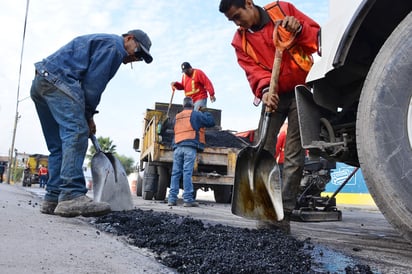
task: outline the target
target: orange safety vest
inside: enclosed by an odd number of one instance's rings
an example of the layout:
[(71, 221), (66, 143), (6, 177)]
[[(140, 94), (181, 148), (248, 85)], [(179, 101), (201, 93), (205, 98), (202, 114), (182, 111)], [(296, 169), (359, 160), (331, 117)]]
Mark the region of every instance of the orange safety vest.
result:
[[(193, 128), (190, 122), (190, 120), (191, 114), (193, 110), (189, 109), (186, 109), (176, 115), (176, 120), (174, 128), (175, 138), (175, 143), (177, 144), (185, 140), (195, 140), (196, 138), (196, 132)], [(204, 128), (200, 128), (199, 133), (199, 142), (205, 144), (205, 130)]]
[[(196, 71), (197, 70), (193, 69), (193, 73), (191, 79), (191, 87), (192, 89), (187, 91), (186, 89), (185, 92), (185, 96), (190, 97), (194, 94), (199, 92), (201, 90), (199, 89), (195, 89), (195, 77)], [(187, 75), (185, 73), (183, 76), (183, 83), (185, 86), (186, 80)]]
[[(310, 54), (306, 54), (303, 49), (300, 45), (294, 44), (290, 48), (286, 49), (289, 53), (297, 65), (303, 70), (307, 72), (309, 71), (313, 64), (313, 58)], [(241, 28), (242, 41), (242, 45), (244, 52), (250, 56), (257, 64), (265, 69), (271, 70), (271, 68), (267, 68), (262, 64), (260, 62), (252, 46), (248, 42), (246, 38), (246, 29)], [(286, 16), (277, 2), (273, 3), (267, 4), (264, 8), (268, 13), (273, 22), (279, 20), (283, 20)], [(279, 35), (281, 41), (287, 41), (292, 34), (283, 28), (279, 28), (277, 33), (273, 33), (273, 36)], [(272, 40), (275, 41), (275, 36)]]

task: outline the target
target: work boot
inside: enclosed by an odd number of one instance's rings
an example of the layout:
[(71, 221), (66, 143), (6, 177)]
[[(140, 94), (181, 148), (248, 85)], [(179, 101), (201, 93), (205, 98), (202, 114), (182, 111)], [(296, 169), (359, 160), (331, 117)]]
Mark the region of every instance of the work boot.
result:
[(53, 201), (45, 201), (47, 200), (43, 201), (41, 207), (40, 212), (44, 214), (47, 214), (54, 215), (54, 211), (58, 203)]
[(91, 217), (96, 217), (104, 215), (112, 211), (109, 204), (105, 202), (96, 202), (92, 199), (85, 195), (82, 196), (78, 197), (71, 200), (60, 201), (55, 209), (54, 214), (64, 217), (74, 217), (78, 216)]
[(183, 206), (186, 207), (197, 207), (200, 205), (196, 202), (184, 202)]

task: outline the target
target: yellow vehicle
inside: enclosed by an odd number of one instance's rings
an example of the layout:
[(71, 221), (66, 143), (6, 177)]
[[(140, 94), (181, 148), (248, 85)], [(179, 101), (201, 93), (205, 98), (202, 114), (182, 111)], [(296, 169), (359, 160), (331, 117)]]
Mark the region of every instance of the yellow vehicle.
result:
[[(146, 200), (164, 200), (168, 185), (169, 187), (173, 160), (173, 151), (171, 145), (173, 137), (173, 128), (165, 123), (166, 120), (172, 121), (177, 113), (182, 110), (182, 105), (177, 104), (155, 103), (155, 109), (147, 109), (144, 120), (142, 141), (135, 139), (133, 148), (140, 152), (139, 174), (137, 180), (137, 187), (136, 195), (141, 196)], [(244, 147), (248, 145), (246, 141), (236, 136), (231, 131), (221, 130), (221, 110), (209, 108), (205, 110), (209, 112), (213, 115), (215, 122), (215, 127), (206, 129), (206, 143), (204, 151), (197, 154), (192, 180), (196, 196), (196, 191), (200, 189), (207, 191), (211, 189), (214, 193), (215, 201), (219, 203), (231, 203), (232, 188), (233, 188), (236, 159), (238, 152)]]
[(29, 187), (33, 184), (38, 184), (39, 182), (39, 177), (38, 173), (40, 165), (45, 166), (43, 167), (48, 167), (48, 156), (40, 154), (31, 154), (33, 155), (29, 155), (24, 172), (23, 179), (23, 183), (22, 181), (23, 186), (27, 186)]

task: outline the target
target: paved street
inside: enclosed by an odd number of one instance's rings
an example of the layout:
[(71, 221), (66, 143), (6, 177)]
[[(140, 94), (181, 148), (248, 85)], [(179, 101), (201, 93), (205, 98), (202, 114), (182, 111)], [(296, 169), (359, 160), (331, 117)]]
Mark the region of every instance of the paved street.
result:
[[(1, 205), (0, 224), (3, 239), (8, 239), (0, 251), (0, 269), (6, 269), (8, 273), (159, 273), (174, 273), (155, 261), (147, 252), (125, 245), (115, 237), (98, 232), (95, 228), (87, 223), (92, 218), (65, 218), (40, 214), (38, 206), (45, 191), (36, 185), (29, 188), (0, 184), (0, 201)], [(406, 242), (387, 222), (379, 211), (373, 207), (348, 207), (338, 206), (343, 213), (343, 220), (339, 222), (328, 222), (310, 223), (292, 222), (292, 235), (297, 238), (303, 240), (309, 237), (316, 246), (313, 255), (332, 272), (341, 273), (337, 270), (354, 258), (361, 260), (363, 264), (368, 264), (375, 273), (412, 273), (412, 245)], [(147, 201), (133, 195), (133, 200), (136, 207), (145, 210), (163, 211), (201, 219), (206, 223), (227, 225), (250, 228), (255, 228), (256, 222), (232, 215), (229, 204), (218, 204), (213, 201), (213, 192), (198, 191), (197, 198), (200, 204), (199, 208), (184, 208), (180, 199), (178, 207), (169, 207), (162, 201)]]

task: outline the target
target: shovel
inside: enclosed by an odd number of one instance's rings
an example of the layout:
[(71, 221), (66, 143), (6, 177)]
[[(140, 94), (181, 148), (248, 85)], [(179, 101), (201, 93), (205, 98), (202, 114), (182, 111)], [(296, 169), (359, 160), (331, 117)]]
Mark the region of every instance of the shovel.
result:
[[(259, 142), (254, 146), (246, 147), (240, 151), (237, 157), (232, 202), (232, 213), (239, 216), (255, 220), (270, 221), (280, 221), (284, 218), (281, 186), (280, 179), (280, 175), (276, 160), (272, 154), (263, 148), (266, 141), (272, 109), (266, 106)], [(278, 82), (282, 58), (284, 49), (290, 46), (295, 37), (293, 36), (286, 42), (279, 41), (278, 34), (278, 27), (282, 21), (277, 21), (275, 25), (274, 34), (274, 40), (276, 47), (276, 52), (273, 65), (269, 89), (269, 96), (272, 96), (278, 86)]]
[(125, 171), (119, 160), (110, 153), (106, 153), (102, 151), (98, 142), (95, 136), (91, 134), (90, 138), (97, 152), (93, 156), (91, 162), (91, 169), (93, 181), (93, 188), (94, 200), (98, 202), (106, 202), (110, 204), (112, 211), (121, 211), (133, 209), (133, 203), (127, 176)]
[(164, 132), (165, 128), (166, 129), (168, 122), (169, 124), (170, 117), (169, 115), (173, 99), (175, 93), (175, 89), (173, 86), (172, 91), (172, 93), (168, 107), (166, 115), (166, 118), (160, 123), (159, 124), (160, 128), (158, 128), (158, 133)]

